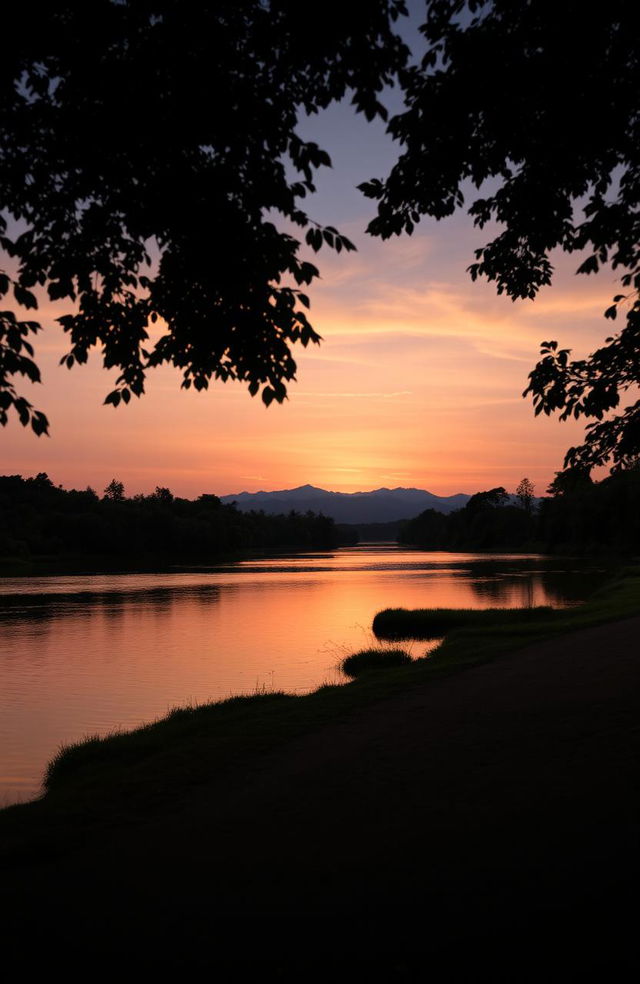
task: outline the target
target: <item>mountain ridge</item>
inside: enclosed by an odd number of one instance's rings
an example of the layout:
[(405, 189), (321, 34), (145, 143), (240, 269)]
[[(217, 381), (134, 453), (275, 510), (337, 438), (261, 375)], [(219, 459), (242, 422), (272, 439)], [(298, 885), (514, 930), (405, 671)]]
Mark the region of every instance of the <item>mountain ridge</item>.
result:
[(262, 511), (273, 514), (292, 511), (305, 512), (309, 511), (320, 512), (340, 523), (375, 523), (411, 519), (430, 507), (446, 514), (463, 507), (471, 496), (461, 492), (450, 496), (439, 496), (422, 489), (398, 487), (391, 489), (384, 487), (373, 490), (348, 493), (327, 490), (308, 484), (294, 488), (270, 491), (244, 492), (219, 497), (224, 504), (235, 503), (240, 511)]

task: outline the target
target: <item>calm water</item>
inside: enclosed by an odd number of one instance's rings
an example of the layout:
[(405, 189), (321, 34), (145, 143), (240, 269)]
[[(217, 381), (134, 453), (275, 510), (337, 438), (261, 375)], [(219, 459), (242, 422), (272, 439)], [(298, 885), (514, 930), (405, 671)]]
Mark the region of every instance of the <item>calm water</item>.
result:
[[(0, 806), (38, 795), (43, 767), (61, 744), (118, 728), (128, 729), (161, 716), (175, 706), (270, 688), (302, 693), (326, 682), (342, 681), (338, 663), (344, 656), (372, 642), (370, 628), (375, 612), (387, 607), (519, 607), (542, 604), (567, 605), (582, 599), (601, 581), (603, 575), (555, 558), (422, 552), (374, 545), (174, 573), (17, 578), (0, 580)], [(430, 644), (415, 642), (411, 653), (422, 656)]]

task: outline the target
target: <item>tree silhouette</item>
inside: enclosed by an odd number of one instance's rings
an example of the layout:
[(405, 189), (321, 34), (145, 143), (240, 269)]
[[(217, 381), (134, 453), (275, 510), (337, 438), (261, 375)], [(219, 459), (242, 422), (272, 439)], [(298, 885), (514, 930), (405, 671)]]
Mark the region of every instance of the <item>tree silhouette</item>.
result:
[[(306, 242), (316, 251), (325, 245), (338, 251), (355, 248), (338, 230), (315, 223), (300, 204), (313, 189), (314, 171), (331, 163), (327, 153), (296, 133), (299, 112), (314, 113), (350, 92), (355, 109), (370, 118), (387, 115), (377, 96), (406, 60), (407, 50), (391, 27), (405, 7), (403, 0), (372, 0), (352, 5), (326, 0), (310, 31), (306, 12), (296, 0), (153, 0), (70, 0), (45, 6), (26, 0), (3, 13), (3, 58), (0, 73), (0, 242), (14, 272), (0, 272), (0, 292), (27, 309), (38, 307), (34, 288), (45, 290), (50, 300), (67, 301), (69, 311), (58, 319), (71, 341), (63, 364), (85, 363), (92, 348), (101, 347), (105, 367), (120, 370), (116, 387), (105, 400), (115, 406), (143, 393), (147, 368), (170, 362), (182, 371), (184, 388), (206, 389), (211, 379), (243, 381), (267, 403), (283, 400), (296, 368), (290, 346), (320, 341), (305, 312), (310, 302), (301, 289), (319, 275), (316, 267), (299, 256), (301, 241), (274, 223), (279, 218), (306, 231)], [(47, 431), (48, 419), (16, 391), (15, 378), (41, 379), (30, 340), (40, 324), (0, 312), (0, 423), (6, 423), (11, 408), (37, 435)]]
[(500, 508), (506, 505), (509, 501), (509, 495), (504, 487), (497, 487), (490, 490), (478, 492), (471, 496), (465, 505), (464, 509), (472, 513), (490, 509)]
[(166, 505), (171, 504), (173, 501), (174, 497), (170, 490), (166, 487), (157, 486), (154, 492), (150, 497), (150, 498), (159, 503)]
[(604, 414), (620, 405), (621, 396), (640, 382), (640, 22), (636, 2), (617, 0), (586, 9), (578, 0), (552, 4), (544, 0), (429, 0), (423, 32), (428, 47), (421, 63), (402, 73), (407, 109), (390, 121), (389, 130), (402, 146), (402, 154), (386, 180), (374, 179), (360, 186), (366, 195), (378, 201), (378, 213), (368, 230), (384, 238), (412, 230), (424, 214), (440, 219), (455, 212), (471, 196), (469, 211), (478, 227), (499, 223), (493, 240), (477, 250), (469, 270), (473, 279), (484, 276), (512, 298), (533, 298), (552, 278), (551, 250), (582, 253), (577, 273), (589, 275), (608, 264), (621, 275), (622, 289), (604, 315), (613, 320), (621, 307), (626, 313), (626, 325), (586, 360), (575, 360), (554, 341), (542, 343), (542, 358), (530, 375), (525, 395), (531, 393), (536, 413), (592, 418), (583, 444), (566, 452), (566, 467), (585, 469), (611, 461), (614, 468), (627, 466), (640, 451), (640, 400), (606, 421)]
[(523, 508), (527, 513), (531, 512), (533, 501), (535, 488), (533, 483), (526, 477), (524, 477), (516, 488), (516, 494)]
[(104, 491), (104, 498), (114, 502), (120, 502), (124, 500), (125, 496), (124, 494), (125, 490), (124, 484), (114, 478), (107, 486)]
[(568, 468), (556, 473), (554, 479), (547, 490), (548, 494), (554, 496), (572, 495), (581, 489), (590, 488), (594, 484), (589, 471), (584, 469), (574, 468)]

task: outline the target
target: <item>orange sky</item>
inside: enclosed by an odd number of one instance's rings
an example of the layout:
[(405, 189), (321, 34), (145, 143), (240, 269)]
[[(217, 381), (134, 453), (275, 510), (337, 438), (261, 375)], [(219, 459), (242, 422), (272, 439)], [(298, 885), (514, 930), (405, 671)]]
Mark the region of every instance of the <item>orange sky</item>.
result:
[(30, 475), (43, 470), (64, 487), (94, 487), (100, 492), (114, 476), (124, 482), (128, 495), (168, 485), (174, 493), (192, 497), (204, 492), (228, 493), (292, 487), (307, 483), (344, 492), (398, 486), (424, 488), (441, 495), (502, 485), (511, 490), (527, 475), (541, 495), (561, 464), (565, 449), (582, 438), (583, 425), (534, 417), (531, 403), (520, 398), (542, 339), (556, 338), (582, 357), (602, 342), (608, 327), (601, 314), (618, 288), (613, 275), (605, 273), (598, 279), (572, 276), (580, 259), (559, 256), (557, 281), (534, 302), (510, 302), (485, 283), (472, 284), (465, 270), (475, 248), (491, 236), (473, 229), (464, 214), (442, 223), (423, 223), (413, 237), (382, 243), (363, 234), (372, 206), (352, 189), (356, 182), (383, 172), (392, 155), (378, 128), (357, 121), (340, 106), (320, 119), (318, 140), (331, 151), (335, 168), (321, 178), (312, 217), (335, 225), (357, 243), (358, 253), (346, 255), (323, 250), (315, 259), (323, 278), (311, 291), (311, 321), (324, 338), (322, 346), (298, 351), (298, 378), (285, 405), (266, 408), (239, 384), (216, 384), (206, 393), (180, 391), (178, 374), (168, 368), (151, 373), (145, 398), (115, 409), (101, 405), (115, 375), (102, 371), (98, 352), (87, 366), (69, 371), (56, 365), (67, 344), (52, 320), (62, 309), (48, 304), (39, 314), (46, 328), (36, 346), (45, 384), (31, 389), (33, 402), (51, 418), (51, 437), (37, 439), (14, 422), (0, 434), (3, 473)]

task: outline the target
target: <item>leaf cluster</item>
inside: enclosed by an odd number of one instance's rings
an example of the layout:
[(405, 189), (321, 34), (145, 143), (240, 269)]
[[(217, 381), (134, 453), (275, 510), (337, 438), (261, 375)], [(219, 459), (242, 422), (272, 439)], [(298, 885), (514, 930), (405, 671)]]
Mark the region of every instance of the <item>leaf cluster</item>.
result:
[[(565, 468), (590, 471), (594, 467), (610, 462), (613, 471), (633, 465), (640, 450), (640, 401), (629, 403), (621, 412), (604, 419), (607, 413), (619, 407), (624, 393), (637, 387), (640, 380), (640, 300), (636, 299), (629, 308), (625, 327), (617, 334), (608, 338), (605, 344), (584, 360), (570, 360), (570, 349), (559, 349), (556, 340), (542, 343), (540, 360), (529, 376), (529, 383), (523, 395), (532, 394), (536, 415), (558, 413), (561, 420), (584, 417), (596, 419), (587, 425), (585, 440), (581, 445), (569, 449), (565, 457)], [(620, 295), (613, 304), (618, 304), (623, 299)]]
[[(407, 51), (392, 25), (405, 10), (403, 0), (384, 0), (346, 5), (329, 0), (310, 32), (306, 12), (293, 0), (220, 0), (195, 3), (190, 0), (100, 0), (91, 4), (70, 0), (45, 7), (26, 0), (3, 16), (3, 62), (0, 72), (0, 245), (17, 271), (12, 286), (16, 304), (35, 308), (40, 297), (66, 302), (69, 310), (58, 319), (71, 343), (62, 361), (68, 367), (86, 362), (92, 348), (100, 349), (104, 366), (118, 370), (117, 384), (105, 401), (115, 407), (143, 393), (147, 369), (167, 362), (181, 369), (184, 388), (206, 389), (212, 380), (241, 380), (266, 403), (283, 401), (296, 369), (291, 345), (317, 343), (319, 336), (307, 318), (308, 297), (299, 290), (320, 274), (302, 255), (303, 242), (276, 227), (269, 216), (310, 231), (305, 241), (317, 251), (321, 242), (338, 251), (355, 247), (335, 229), (312, 222), (300, 203), (312, 190), (315, 171), (332, 163), (326, 151), (296, 133), (299, 112), (314, 113), (350, 92), (355, 109), (369, 119), (387, 114), (378, 97), (406, 61)], [(39, 380), (25, 335), (38, 329), (36, 323), (3, 321), (0, 330), (0, 423), (11, 407), (39, 434), (47, 423), (14, 389), (15, 373)]]
[[(427, 46), (422, 62), (400, 73), (407, 107), (389, 122), (389, 131), (402, 147), (401, 156), (385, 180), (376, 178), (361, 186), (364, 194), (378, 202), (378, 212), (368, 231), (385, 238), (412, 230), (423, 215), (443, 219), (465, 205), (478, 228), (491, 227), (492, 239), (477, 250), (469, 271), (474, 280), (483, 275), (511, 298), (532, 298), (553, 279), (552, 250), (586, 254), (576, 272), (587, 276), (607, 265), (621, 273), (622, 286), (633, 291), (629, 302), (619, 294), (605, 314), (613, 320), (622, 301), (628, 303), (626, 327), (587, 360), (570, 362), (569, 352), (546, 346), (525, 393), (532, 393), (537, 412), (593, 417), (599, 420), (620, 403), (620, 394), (640, 380), (640, 319), (638, 309), (640, 276), (640, 20), (635, 2), (616, 0), (588, 10), (576, 0), (557, 5), (541, 0), (429, 0), (422, 32)], [(569, 450), (566, 465), (590, 467), (610, 461), (621, 466), (640, 449), (640, 406), (636, 404), (611, 421), (591, 425), (583, 446)]]

